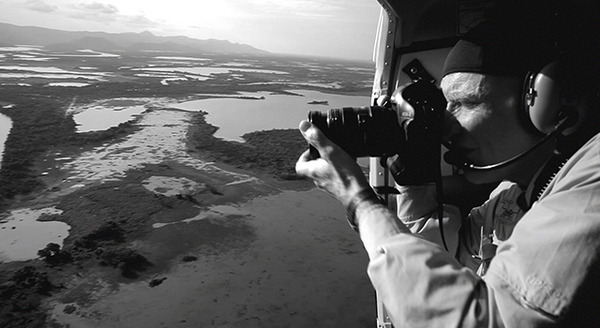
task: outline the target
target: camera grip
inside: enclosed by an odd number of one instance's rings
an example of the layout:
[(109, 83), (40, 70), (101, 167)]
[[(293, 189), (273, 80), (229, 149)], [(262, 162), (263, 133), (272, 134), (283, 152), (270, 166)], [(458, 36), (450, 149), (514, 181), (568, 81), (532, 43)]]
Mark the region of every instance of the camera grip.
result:
[(406, 139), (402, 151), (398, 153), (398, 157), (390, 166), (390, 170), (396, 182), (400, 185), (417, 185), (435, 182), (440, 178), (441, 146), (441, 136), (446, 102), (441, 90), (431, 83), (422, 80), (418, 80), (402, 89), (394, 96), (400, 116), (404, 120), (400, 123), (404, 130)]

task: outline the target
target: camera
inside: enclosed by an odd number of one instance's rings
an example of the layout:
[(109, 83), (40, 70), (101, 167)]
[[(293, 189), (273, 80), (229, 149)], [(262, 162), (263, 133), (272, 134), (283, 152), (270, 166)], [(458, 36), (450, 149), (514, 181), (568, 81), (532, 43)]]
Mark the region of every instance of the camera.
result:
[[(417, 81), (397, 90), (392, 97), (392, 103), (388, 106), (350, 107), (338, 109), (331, 109), (326, 112), (310, 111), (308, 115), (309, 121), (321, 130), (325, 136), (344, 150), (353, 157), (389, 157), (409, 151), (419, 151), (418, 146), (421, 140), (424, 145), (441, 144), (441, 134), (446, 101), (441, 91), (432, 83), (422, 80)], [(314, 158), (319, 157), (315, 148), (311, 147), (311, 153)]]

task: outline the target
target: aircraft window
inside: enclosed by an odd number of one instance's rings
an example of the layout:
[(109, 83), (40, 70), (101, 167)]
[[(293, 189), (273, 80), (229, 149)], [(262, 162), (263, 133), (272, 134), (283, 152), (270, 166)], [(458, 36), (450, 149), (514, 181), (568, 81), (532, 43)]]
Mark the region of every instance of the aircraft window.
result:
[[(345, 213), (311, 183), (295, 175), (295, 161), (308, 148), (297, 127), (311, 110), (325, 111), (331, 108), (369, 106), (374, 78), (373, 48), (381, 6), (374, 0), (328, 1), (323, 0), (139, 1), (101, 0), (84, 2), (77, 0), (39, 1), (0, 1), (0, 155), (0, 269), (2, 276), (0, 299), (0, 328), (26, 321), (28, 326), (169, 326), (280, 326), (311, 326), (333, 321), (338, 326), (355, 326), (357, 322), (371, 323), (376, 299), (362, 266), (345, 264), (364, 261), (364, 251), (358, 239), (350, 237), (345, 221), (331, 220)], [(349, 306), (345, 300), (362, 296)]]

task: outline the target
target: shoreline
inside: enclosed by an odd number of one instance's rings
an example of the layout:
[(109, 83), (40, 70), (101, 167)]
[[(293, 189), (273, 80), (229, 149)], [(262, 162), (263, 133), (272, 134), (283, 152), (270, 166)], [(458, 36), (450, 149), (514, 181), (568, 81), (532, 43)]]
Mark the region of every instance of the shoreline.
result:
[[(327, 215), (343, 215), (343, 209), (327, 210), (332, 201), (325, 198), (307, 180), (284, 180), (276, 176), (290, 167), (275, 171), (271, 166), (272, 153), (259, 151), (253, 165), (240, 165), (235, 156), (221, 162), (219, 157), (232, 151), (236, 154), (251, 154), (261, 147), (272, 147), (265, 141), (272, 132), (279, 141), (281, 133), (300, 136), (296, 130), (259, 132), (257, 138), (244, 144), (213, 138), (205, 139), (205, 134), (216, 129), (203, 121), (204, 113), (197, 113), (192, 120), (187, 138), (190, 155), (208, 162), (217, 170), (202, 171), (175, 161), (148, 165), (128, 172), (121, 180), (89, 184), (79, 190), (64, 192), (70, 186), (64, 183), (66, 172), (41, 177), (48, 187), (36, 193), (16, 197), (9, 208), (56, 206), (63, 213), (41, 217), (42, 221), (62, 221), (72, 226), (59, 251), (47, 249), (46, 260), (0, 263), (0, 273), (8, 282), (0, 286), (0, 294), (17, 296), (16, 300), (2, 299), (8, 306), (1, 311), (2, 319), (36, 327), (48, 322), (103, 324), (90, 316), (104, 297), (118, 297), (125, 286), (137, 286), (138, 290), (166, 287), (192, 272), (181, 275), (171, 272), (191, 267), (214, 266), (213, 283), (222, 284), (220, 270), (225, 266), (242, 270), (250, 291), (255, 277), (274, 266), (276, 271), (269, 276), (280, 288), (263, 292), (267, 294), (256, 304), (236, 302), (238, 323), (248, 327), (269, 320), (280, 321), (286, 319), (305, 322), (326, 304), (313, 300), (317, 306), (307, 304), (312, 294), (317, 295), (320, 291), (294, 287), (288, 275), (292, 267), (295, 275), (303, 275), (304, 285), (315, 283), (323, 273), (311, 269), (312, 275), (302, 274), (303, 266), (280, 257), (280, 248), (296, 239), (309, 245), (314, 242), (287, 228), (295, 225), (293, 221), (286, 221), (276, 234), (293, 233), (285, 240), (270, 244), (260, 240), (272, 238), (263, 231), (273, 229), (254, 213), (238, 210), (257, 202), (274, 198), (290, 205), (281, 210), (287, 219), (293, 208), (299, 208), (300, 199), (289, 199), (301, 195), (329, 205), (319, 205)], [(148, 190), (143, 183), (152, 177), (187, 178), (201, 186), (193, 192), (167, 196)], [(325, 234), (345, 234), (343, 247), (354, 249), (347, 254), (354, 261), (364, 261), (358, 241), (337, 218), (329, 231), (319, 228)], [(306, 253), (301, 251), (291, 257), (311, 262), (316, 251), (326, 257), (317, 264), (323, 267), (339, 250), (340, 244), (334, 240), (331, 245), (321, 242), (327, 248)], [(292, 287), (291, 293), (311, 292), (303, 297), (302, 305), (293, 302), (286, 305), (297, 309), (286, 311), (271, 302), (286, 303), (289, 299), (289, 294), (279, 295), (278, 290)], [(362, 282), (360, 290), (368, 293), (370, 288), (363, 264), (352, 269), (352, 276)], [(124, 138), (138, 130), (135, 123), (114, 130), (115, 140)], [(92, 148), (72, 144), (61, 150), (62, 154), (74, 157)], [(294, 156), (287, 161), (293, 164), (305, 146), (305, 141), (298, 139), (298, 150), (289, 150), (281, 155)], [(266, 248), (283, 263), (277, 264), (255, 257)], [(228, 287), (212, 287), (211, 291), (225, 298), (235, 292)], [(209, 305), (211, 300), (181, 291), (183, 299), (201, 301)], [(233, 183), (230, 173), (250, 176), (254, 178)], [(103, 320), (111, 323), (110, 314), (120, 310), (108, 307)], [(262, 212), (262, 216), (280, 215), (273, 205), (264, 205), (275, 215)], [(33, 173), (42, 174), (44, 167), (37, 161)], [(258, 321), (251, 308), (268, 316)], [(35, 282), (27, 287), (15, 283), (24, 279)], [(189, 286), (183, 281), (170, 288), (177, 290)], [(368, 307), (368, 311), (356, 312), (359, 317), (365, 317), (374, 311)], [(274, 308), (267, 312), (256, 307), (260, 304)], [(158, 230), (153, 225), (173, 223)], [(192, 323), (205, 322), (205, 318), (196, 317)], [(337, 276), (347, 274), (330, 267)], [(220, 306), (216, 312), (222, 318), (225, 314)], [(311, 314), (304, 313), (302, 308), (311, 308)], [(239, 294), (249, 298), (249, 290)], [(202, 136), (203, 143), (193, 142)], [(232, 322), (224, 320), (224, 328)], [(199, 220), (189, 220), (204, 215)], [(323, 240), (329, 236), (317, 237)]]

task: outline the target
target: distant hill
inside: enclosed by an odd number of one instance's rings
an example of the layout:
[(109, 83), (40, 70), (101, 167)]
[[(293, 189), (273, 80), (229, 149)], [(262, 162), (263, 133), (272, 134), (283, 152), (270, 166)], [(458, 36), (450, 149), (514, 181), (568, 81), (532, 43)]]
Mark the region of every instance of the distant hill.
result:
[(29, 26), (19, 26), (11, 24), (0, 23), (0, 44), (11, 45), (39, 45), (55, 51), (71, 51), (87, 49), (98, 51), (171, 51), (195, 53), (257, 54), (269, 54), (267, 52), (245, 44), (233, 43), (226, 40), (207, 39), (207, 40), (196, 39), (184, 36), (173, 36), (165, 37), (157, 36), (148, 31), (139, 33), (116, 33), (75, 31), (68, 31)]
[(85, 37), (64, 43), (60, 43), (45, 45), (45, 48), (55, 51), (71, 51), (87, 49), (91, 49), (97, 51), (114, 51), (123, 50), (121, 47), (105, 38), (101, 37), (96, 37), (88, 36), (90, 37)]

